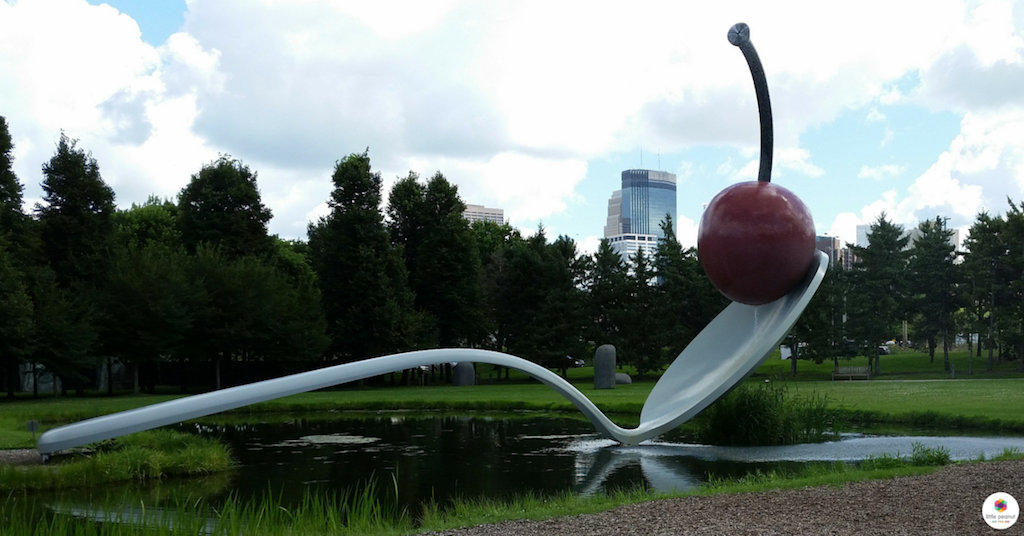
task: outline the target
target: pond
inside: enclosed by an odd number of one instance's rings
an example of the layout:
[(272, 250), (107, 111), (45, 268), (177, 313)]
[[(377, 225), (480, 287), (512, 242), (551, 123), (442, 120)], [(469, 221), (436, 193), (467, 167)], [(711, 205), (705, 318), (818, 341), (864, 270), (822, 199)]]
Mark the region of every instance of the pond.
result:
[[(522, 493), (553, 494), (569, 490), (583, 494), (640, 486), (659, 491), (686, 491), (706, 483), (709, 477), (739, 477), (757, 470), (790, 472), (816, 461), (855, 462), (874, 455), (911, 455), (914, 443), (947, 449), (954, 460), (997, 456), (1009, 448), (1024, 452), (1024, 438), (946, 437), (921, 435), (903, 436), (844, 435), (841, 440), (827, 443), (773, 447), (718, 447), (685, 443), (685, 437), (669, 435), (631, 448), (597, 437), (588, 421), (566, 416), (525, 412), (495, 415), (435, 415), (406, 412), (340, 413), (263, 421), (235, 422), (226, 418), (179, 425), (181, 429), (219, 438), (229, 443), (241, 467), (232, 474), (187, 481), (178, 489), (172, 481), (133, 489), (131, 493), (157, 501), (185, 494), (201, 494), (214, 504), (230, 494), (240, 499), (265, 496), (270, 490), (284, 503), (298, 501), (307, 490), (341, 490), (360, 487), (372, 480), (397, 492), (399, 506), (416, 513), (426, 500), (443, 504), (451, 498), (508, 498)], [(87, 510), (91, 499), (78, 490), (73, 496), (41, 498), (46, 503)]]

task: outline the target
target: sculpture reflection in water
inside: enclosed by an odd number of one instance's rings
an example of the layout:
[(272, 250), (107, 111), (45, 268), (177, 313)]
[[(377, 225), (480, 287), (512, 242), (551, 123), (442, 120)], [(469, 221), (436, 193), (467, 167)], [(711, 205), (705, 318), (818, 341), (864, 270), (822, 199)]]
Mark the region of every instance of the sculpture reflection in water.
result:
[(606, 483), (613, 474), (623, 468), (639, 466), (645, 482), (653, 490), (660, 493), (682, 492), (697, 489), (702, 483), (699, 477), (688, 470), (685, 465), (667, 463), (670, 459), (657, 452), (653, 445), (644, 445), (644, 448), (623, 448), (605, 447), (590, 451), (579, 452), (576, 457), (576, 479), (575, 492), (589, 496), (606, 490)]
[(583, 494), (592, 494), (605, 490), (612, 475), (624, 468), (639, 467), (646, 484), (655, 491), (668, 493), (694, 490), (703, 485), (708, 471), (703, 468), (713, 467), (716, 473), (722, 469), (722, 463), (745, 467), (751, 464), (803, 464), (815, 462), (857, 463), (873, 457), (909, 457), (918, 449), (942, 450), (949, 455), (951, 461), (959, 461), (996, 458), (1006, 452), (1024, 451), (1024, 437), (912, 436), (876, 436), (848, 433), (840, 440), (821, 443), (767, 446), (720, 446), (652, 441), (641, 446), (621, 446), (602, 440), (583, 439), (568, 445), (567, 449), (576, 453), (575, 490)]

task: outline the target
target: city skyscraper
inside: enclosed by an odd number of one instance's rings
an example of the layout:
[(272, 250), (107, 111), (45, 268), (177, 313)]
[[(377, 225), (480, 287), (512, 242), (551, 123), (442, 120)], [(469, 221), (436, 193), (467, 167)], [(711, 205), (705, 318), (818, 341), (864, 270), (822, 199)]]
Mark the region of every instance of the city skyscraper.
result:
[(669, 215), (676, 222), (676, 176), (669, 172), (638, 169), (632, 169), (621, 172), (621, 189), (614, 191), (608, 203), (608, 216), (604, 231), (604, 237), (609, 240), (614, 250), (626, 260), (639, 249), (643, 249), (647, 254), (652, 255), (659, 240), (664, 239), (661, 223)]
[(621, 175), (622, 199), (622, 233), (629, 233), (654, 235), (661, 239), (665, 237), (659, 225), (669, 214), (674, 222), (676, 218), (676, 176), (668, 172), (638, 169), (624, 170)]

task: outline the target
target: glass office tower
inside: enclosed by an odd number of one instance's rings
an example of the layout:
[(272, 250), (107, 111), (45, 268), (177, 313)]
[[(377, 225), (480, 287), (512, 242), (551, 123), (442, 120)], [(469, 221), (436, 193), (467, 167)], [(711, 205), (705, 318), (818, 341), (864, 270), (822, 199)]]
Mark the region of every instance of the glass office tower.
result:
[(676, 175), (667, 172), (637, 169), (632, 169), (621, 172), (621, 232), (625, 234), (635, 234), (654, 235), (663, 240), (664, 234), (660, 226), (666, 215), (670, 215), (674, 225), (676, 221)]
[(621, 173), (621, 189), (614, 192), (608, 203), (608, 216), (604, 231), (605, 238), (609, 240), (611, 246), (624, 260), (628, 260), (639, 250), (643, 250), (649, 257), (654, 255), (659, 240), (665, 238), (660, 224), (668, 214), (676, 226), (676, 178), (674, 174), (660, 171), (633, 169)]

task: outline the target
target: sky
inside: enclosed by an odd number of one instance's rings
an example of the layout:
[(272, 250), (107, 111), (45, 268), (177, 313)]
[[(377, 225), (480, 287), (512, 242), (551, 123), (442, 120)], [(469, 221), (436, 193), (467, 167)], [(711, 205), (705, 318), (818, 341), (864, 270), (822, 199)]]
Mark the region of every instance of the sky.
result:
[(952, 0), (833, 2), (532, 1), (150, 0), (0, 0), (0, 115), (6, 116), (14, 142), (14, 171), (25, 186), (26, 211), (42, 200), (42, 165), (52, 157), (62, 131), (93, 156), (122, 209), (154, 195), (172, 200), (201, 168), (226, 153), (255, 170), (263, 201), (274, 213), (269, 232), (290, 239), (305, 239), (307, 224), (326, 214), (335, 162), (368, 149), (372, 166), (384, 177), (384, 198), (395, 180), (413, 171), (425, 179), (439, 171), (456, 186), (465, 202), (504, 209), (508, 222), (530, 234), (543, 225), (550, 238), (567, 234), (586, 252), (595, 251), (607, 216), (607, 202), (625, 168), (659, 169), (677, 174), (678, 234), (684, 245), (694, 245), (702, 209), (716, 193), (734, 182), (756, 179), (759, 147), (758, 113), (750, 73), (740, 51), (726, 40), (728, 28), (746, 21), (767, 75), (775, 123), (774, 181), (796, 193), (810, 208), (818, 231), (854, 243), (856, 225), (874, 222), (881, 215), (908, 228), (939, 215), (965, 231), (980, 211), (999, 214), (1024, 197), (1024, 3)]

